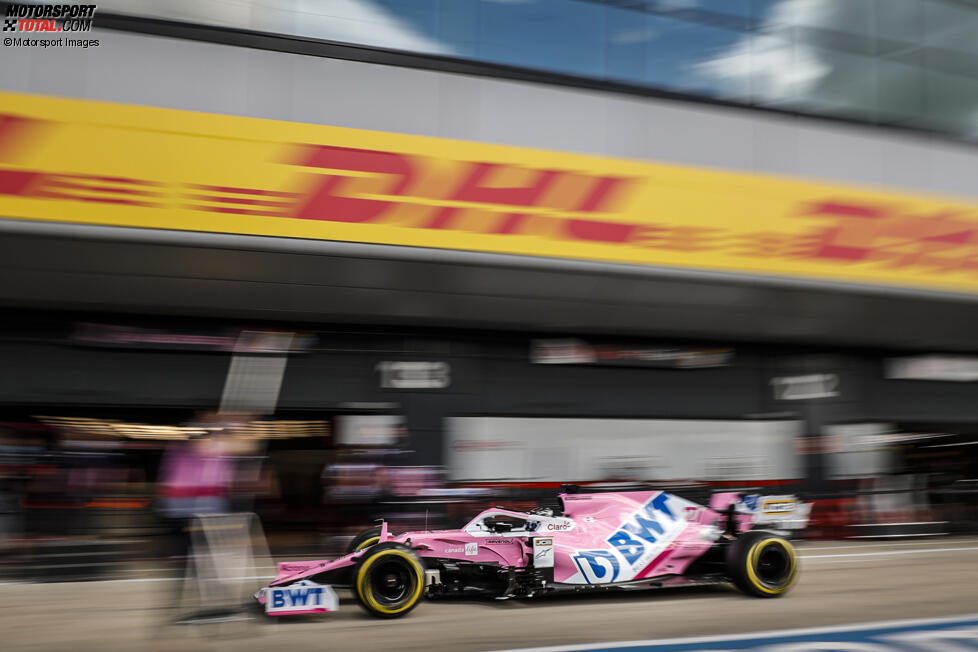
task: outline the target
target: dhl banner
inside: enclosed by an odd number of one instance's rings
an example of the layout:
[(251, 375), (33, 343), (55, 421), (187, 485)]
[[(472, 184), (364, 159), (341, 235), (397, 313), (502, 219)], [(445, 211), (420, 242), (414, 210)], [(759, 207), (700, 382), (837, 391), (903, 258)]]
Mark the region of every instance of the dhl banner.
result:
[(0, 218), (49, 221), (399, 245), (806, 278), (978, 293), (978, 202), (775, 177), (378, 132), (0, 92)]

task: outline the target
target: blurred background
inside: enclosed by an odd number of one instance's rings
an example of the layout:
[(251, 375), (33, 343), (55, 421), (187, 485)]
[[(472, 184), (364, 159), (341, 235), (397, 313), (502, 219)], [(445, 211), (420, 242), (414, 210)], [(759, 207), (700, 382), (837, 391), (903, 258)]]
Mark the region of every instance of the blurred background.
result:
[[(326, 556), (340, 552), (355, 532), (384, 516), (395, 530), (456, 525), (489, 503), (529, 508), (566, 483), (670, 488), (697, 499), (717, 488), (796, 494), (815, 505), (805, 537), (815, 539), (935, 536), (978, 532), (978, 188), (978, 6), (967, 0), (107, 0), (96, 5), (92, 47), (4, 46), (0, 55), (0, 572), (7, 580), (130, 578), (173, 557), (168, 538), (175, 513), (236, 511), (259, 515), (273, 556)], [(381, 225), (377, 216), (394, 205), (403, 212)], [(415, 215), (404, 206), (422, 206), (442, 216)]]

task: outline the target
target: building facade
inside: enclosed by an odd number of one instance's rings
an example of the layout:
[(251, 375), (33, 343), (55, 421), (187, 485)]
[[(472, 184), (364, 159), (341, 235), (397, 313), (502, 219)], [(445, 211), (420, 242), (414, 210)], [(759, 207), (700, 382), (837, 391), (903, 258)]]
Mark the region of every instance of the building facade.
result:
[[(796, 423), (783, 432), (809, 455), (793, 467), (744, 454), (739, 472), (703, 462), (691, 472), (712, 480), (826, 479), (834, 473), (827, 453), (849, 451), (842, 425), (879, 424), (871, 433), (948, 431), (970, 437), (978, 418), (978, 389), (945, 368), (968, 366), (978, 343), (975, 333), (978, 95), (973, 34), (978, 11), (951, 0), (825, 3), (804, 0), (678, 1), (374, 2), (244, 4), (220, 11), (199, 3), (102, 4), (96, 17), (98, 47), (6, 50), (0, 78), (2, 218), (0, 299), (8, 313), (0, 403), (28, 413), (38, 406), (93, 410), (206, 408), (221, 403), (234, 351), (139, 345), (93, 346), (75, 336), (87, 323), (154, 333), (268, 330), (315, 333), (316, 345), (287, 355), (275, 414), (404, 414), (417, 463), (451, 463), (459, 418), (625, 419)], [(592, 346), (597, 358), (540, 361), (539, 346)], [(730, 351), (719, 363), (684, 368), (675, 356), (718, 350)], [(937, 352), (958, 356), (937, 369), (914, 360)], [(915, 370), (895, 374), (892, 359), (903, 359)]]

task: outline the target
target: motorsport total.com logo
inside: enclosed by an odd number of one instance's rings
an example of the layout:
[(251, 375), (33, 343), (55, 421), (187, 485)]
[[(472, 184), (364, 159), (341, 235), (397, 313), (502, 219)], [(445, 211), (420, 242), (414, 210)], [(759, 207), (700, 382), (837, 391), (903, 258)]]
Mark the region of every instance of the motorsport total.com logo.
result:
[[(44, 47), (77, 46), (85, 47), (98, 46), (98, 39), (50, 38), (61, 33), (84, 33), (93, 30), (96, 5), (80, 4), (9, 4), (6, 9), (3, 21), (3, 31), (6, 35), (2, 42), (6, 46), (37, 46)], [(10, 32), (35, 36), (43, 36), (46, 38), (31, 38), (11, 37)]]

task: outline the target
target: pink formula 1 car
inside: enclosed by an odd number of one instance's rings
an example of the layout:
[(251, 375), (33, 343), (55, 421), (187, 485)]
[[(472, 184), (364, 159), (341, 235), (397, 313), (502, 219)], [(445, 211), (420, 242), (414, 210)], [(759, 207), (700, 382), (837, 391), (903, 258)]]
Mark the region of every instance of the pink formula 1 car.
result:
[(434, 597), (479, 593), (495, 598), (528, 597), (556, 591), (578, 591), (731, 582), (749, 595), (774, 598), (785, 593), (797, 579), (798, 565), (793, 545), (777, 530), (796, 529), (807, 523), (807, 507), (790, 496), (743, 496), (735, 493), (713, 494), (708, 508), (660, 490), (610, 493), (562, 493), (557, 507), (518, 512), (500, 508), (487, 509), (459, 530), (413, 532), (394, 536), (384, 524), (362, 532), (352, 543), (348, 554), (336, 560), (279, 564), (277, 578), (255, 595), (270, 616), (334, 611), (338, 602), (332, 586), (349, 587), (361, 605), (373, 615), (390, 618), (405, 615), (425, 596)]

